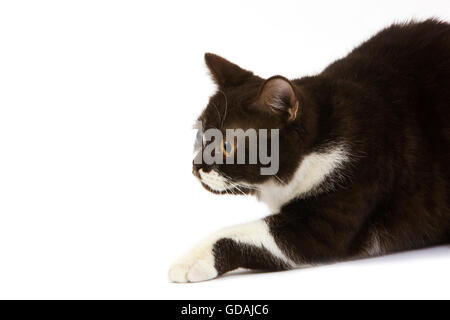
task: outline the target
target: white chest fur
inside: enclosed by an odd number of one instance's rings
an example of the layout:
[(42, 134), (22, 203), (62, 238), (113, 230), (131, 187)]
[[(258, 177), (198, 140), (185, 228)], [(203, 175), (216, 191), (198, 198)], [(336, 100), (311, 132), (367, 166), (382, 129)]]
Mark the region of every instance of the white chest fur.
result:
[[(284, 184), (274, 178), (258, 186), (260, 190), (259, 199), (268, 205), (272, 213), (277, 213), (282, 206), (292, 200), (303, 196), (314, 191), (320, 185), (333, 173), (337, 170), (341, 169), (345, 163), (349, 160), (348, 152), (343, 144), (339, 144), (324, 150), (311, 153), (305, 156), (300, 163), (294, 174), (289, 182)], [(335, 181), (329, 181), (328, 184), (333, 184)]]

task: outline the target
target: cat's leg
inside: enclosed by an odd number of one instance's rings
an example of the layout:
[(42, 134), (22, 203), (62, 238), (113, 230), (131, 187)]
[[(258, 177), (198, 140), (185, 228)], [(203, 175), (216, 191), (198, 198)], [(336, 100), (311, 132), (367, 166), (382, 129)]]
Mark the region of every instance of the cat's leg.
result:
[(295, 263), (289, 259), (283, 249), (277, 245), (265, 219), (257, 221), (226, 228), (212, 235), (200, 243), (186, 255), (174, 263), (169, 271), (169, 280), (176, 282), (194, 282), (208, 280), (214, 278), (223, 273), (236, 269), (240, 267), (245, 268), (267, 270), (285, 270), (295, 267)]

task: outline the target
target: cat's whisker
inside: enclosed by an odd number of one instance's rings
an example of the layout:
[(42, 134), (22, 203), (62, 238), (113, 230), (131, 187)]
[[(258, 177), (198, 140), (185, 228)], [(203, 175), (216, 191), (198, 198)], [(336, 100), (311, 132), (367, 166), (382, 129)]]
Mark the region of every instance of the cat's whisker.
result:
[(246, 194), (243, 190), (242, 192), (242, 188), (241, 190), (238, 186), (236, 186), (237, 190), (243, 194), (243, 195), (247, 195)]
[(253, 186), (237, 182), (233, 182), (237, 185), (243, 188), (255, 190), (260, 190), (260, 188), (256, 186)]
[(236, 185), (238, 185), (240, 187), (253, 190), (260, 190), (260, 188), (257, 188), (259, 187), (244, 184), (236, 183)]
[(253, 190), (259, 190), (259, 188), (255, 186), (252, 186), (240, 183), (236, 181), (226, 174), (219, 169), (216, 170), (224, 177), (228, 180), (227, 182), (237, 189), (243, 194), (247, 194), (241, 190), (239, 187)]
[(232, 187), (236, 189), (240, 192), (245, 195), (245, 194), (239, 187), (239, 186), (232, 182), (232, 180), (226, 177), (226, 175), (223, 176), (226, 178), (227, 178), (227, 183), (232, 186)]
[(242, 191), (239, 187), (239, 186), (229, 181), (228, 183), (232, 185), (232, 187), (236, 189), (244, 195), (246, 195), (245, 192)]
[(274, 177), (278, 179), (279, 182), (285, 185), (286, 183), (279, 177), (275, 174)]
[(260, 190), (260, 187), (248, 185), (241, 185), (242, 187), (254, 190)]

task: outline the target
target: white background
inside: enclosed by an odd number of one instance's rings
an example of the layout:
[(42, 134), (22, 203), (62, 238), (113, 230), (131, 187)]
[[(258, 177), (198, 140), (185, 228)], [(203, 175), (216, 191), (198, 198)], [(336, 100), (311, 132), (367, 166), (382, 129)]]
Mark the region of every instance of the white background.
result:
[(384, 257), (279, 273), (232, 275), (199, 284), (174, 284), (167, 281), (168, 266), (180, 255), (205, 236), (223, 227), (259, 218), (269, 211), (253, 198), (216, 196), (205, 191), (191, 174), (193, 136), (192, 125), (214, 89), (203, 62), (203, 53), (209, 51), (219, 54), (264, 77), (280, 74), (293, 78), (318, 72), (380, 29), (395, 21), (435, 16), (450, 21), (450, 3), (446, 1), (245, 1), (16, 1), (0, 2), (0, 298), (244, 298), (289, 299), (312, 298), (450, 298), (450, 247), (446, 246)]

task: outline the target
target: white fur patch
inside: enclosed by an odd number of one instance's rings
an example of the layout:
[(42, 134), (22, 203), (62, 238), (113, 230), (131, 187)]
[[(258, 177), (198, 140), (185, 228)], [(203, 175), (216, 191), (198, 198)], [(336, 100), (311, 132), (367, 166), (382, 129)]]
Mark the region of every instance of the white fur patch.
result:
[(283, 184), (277, 180), (273, 179), (257, 187), (260, 189), (259, 195), (259, 199), (267, 204), (273, 213), (277, 213), (282, 206), (293, 199), (298, 198), (313, 191), (332, 173), (337, 169), (339, 169), (350, 159), (344, 145), (340, 144), (332, 147), (327, 150), (323, 151), (314, 152), (304, 157), (289, 183)]
[(174, 263), (169, 271), (169, 279), (174, 282), (194, 282), (207, 280), (217, 277), (217, 272), (214, 266), (215, 262), (213, 251), (213, 247), (216, 242), (223, 238), (231, 239), (237, 242), (255, 246), (260, 248), (264, 247), (267, 250), (275, 257), (279, 259), (291, 267), (295, 267), (295, 263), (284, 254), (277, 245), (274, 240), (264, 219), (256, 221), (223, 229), (207, 238), (198, 245), (186, 255)]
[(210, 172), (205, 172), (201, 169), (200, 168), (199, 172), (201, 179), (201, 181), (207, 185), (207, 186), (216, 191), (221, 192), (226, 190), (230, 188), (229, 187), (227, 181), (224, 177), (220, 175), (214, 170), (208, 171)]

